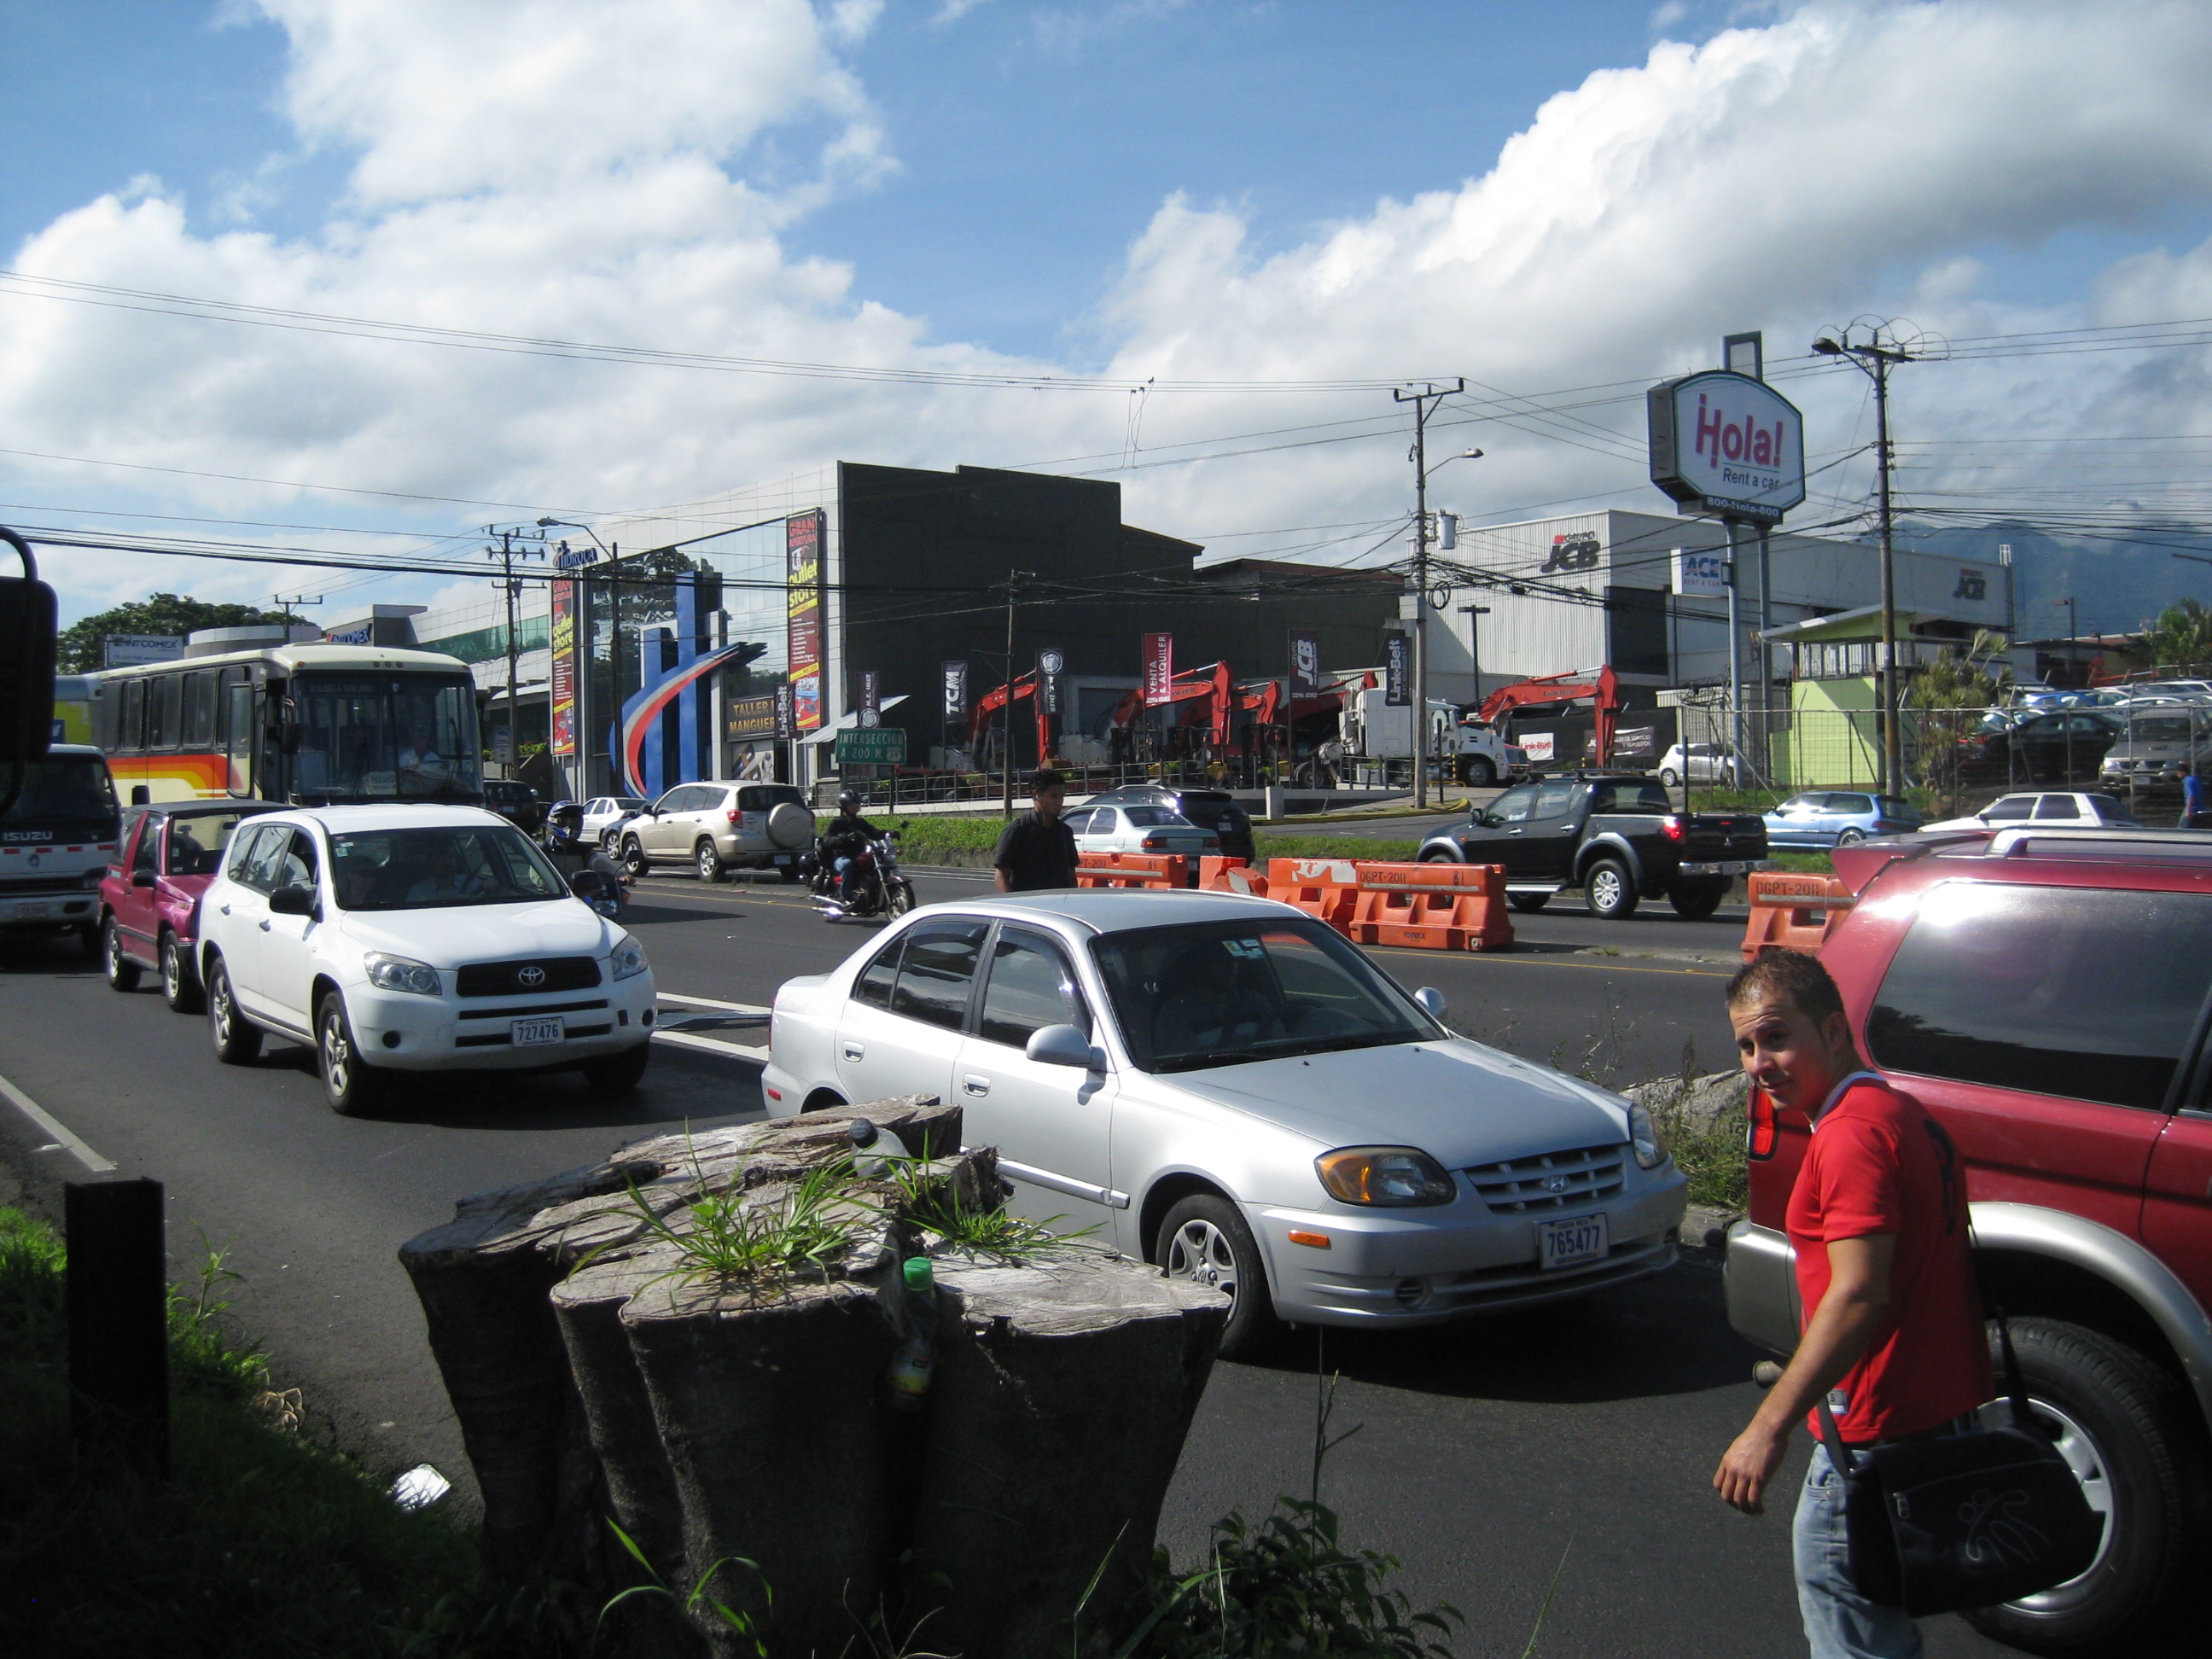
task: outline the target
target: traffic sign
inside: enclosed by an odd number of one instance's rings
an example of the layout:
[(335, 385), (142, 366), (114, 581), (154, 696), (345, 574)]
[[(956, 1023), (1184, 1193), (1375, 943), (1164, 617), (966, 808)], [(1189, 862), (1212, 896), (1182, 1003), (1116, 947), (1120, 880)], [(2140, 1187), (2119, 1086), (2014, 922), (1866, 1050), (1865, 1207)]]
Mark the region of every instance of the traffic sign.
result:
[(903, 765), (906, 759), (906, 732), (898, 726), (879, 726), (841, 730), (835, 739), (834, 757), (837, 763)]

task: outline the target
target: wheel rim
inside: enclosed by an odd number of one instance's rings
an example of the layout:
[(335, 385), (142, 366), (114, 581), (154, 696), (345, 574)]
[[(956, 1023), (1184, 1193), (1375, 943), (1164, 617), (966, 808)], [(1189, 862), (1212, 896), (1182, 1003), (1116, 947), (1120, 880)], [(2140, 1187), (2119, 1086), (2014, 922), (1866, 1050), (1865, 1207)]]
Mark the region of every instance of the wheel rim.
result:
[(1838, 845), (1854, 845), (1864, 838), (1863, 833), (1856, 830), (1846, 830), (1838, 834)]
[(210, 1019), (218, 1047), (227, 1048), (231, 1043), (233, 1012), (227, 973), (218, 969), (212, 976), (209, 1000)]
[(1603, 911), (1616, 908), (1620, 901), (1622, 888), (1619, 873), (1608, 865), (1592, 873), (1590, 879), (1590, 899), (1595, 907)]
[(322, 1062), (326, 1086), (333, 1096), (343, 1096), (347, 1091), (350, 1063), (349, 1045), (347, 1041), (343, 1021), (334, 1007), (324, 1015), (319, 1036), (319, 1051)]
[(702, 846), (697, 853), (697, 869), (702, 878), (711, 880), (718, 872), (719, 863), (715, 854), (711, 848)]
[(1166, 1266), (1167, 1277), (1188, 1280), (1221, 1291), (1235, 1297), (1238, 1275), (1234, 1251), (1225, 1234), (1208, 1220), (1197, 1217), (1179, 1228), (1170, 1241)]
[[(2068, 1593), (2101, 1565), (2112, 1551), (2116, 1530), (2115, 1501), (2109, 1462), (2094, 1436), (2074, 1416), (2044, 1399), (2030, 1395), (2031, 1413), (2047, 1433), (2056, 1430), (2053, 1444), (2074, 1474), (2092, 1510), (2104, 1524), (2095, 1555), (2082, 1574), (2042, 1592), (2003, 1605), (2030, 1613), (2055, 1613), (2072, 1599)], [(1983, 1407), (1978, 1414), (1981, 1426), (1988, 1430), (2008, 1425), (2012, 1422), (2009, 1403), (1998, 1400)]]
[(107, 975), (112, 981), (120, 980), (123, 966), (118, 930), (112, 920), (103, 926), (103, 951)]
[(172, 1001), (179, 997), (182, 989), (181, 968), (175, 941), (173, 937), (164, 940), (161, 952), (161, 969), (165, 993)]

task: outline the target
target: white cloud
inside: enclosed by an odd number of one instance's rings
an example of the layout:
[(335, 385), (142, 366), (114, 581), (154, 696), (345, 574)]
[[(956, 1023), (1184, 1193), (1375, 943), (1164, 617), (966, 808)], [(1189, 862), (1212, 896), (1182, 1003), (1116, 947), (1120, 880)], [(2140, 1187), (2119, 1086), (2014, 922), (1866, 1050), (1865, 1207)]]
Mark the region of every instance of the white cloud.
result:
[[(2212, 70), (2212, 20), (2196, 6), (1958, 3), (1941, 5), (1821, 4), (1595, 75), (1552, 99), (1497, 157), (1467, 155), (1462, 187), (1395, 201), (1263, 258), (1239, 210), (1173, 198), (1139, 229), (1108, 305), (1085, 322), (1097, 361), (1138, 380), (1300, 379), (1458, 374), (1522, 391), (1636, 380), (1711, 362), (1723, 331), (1763, 325), (1772, 357), (1794, 354), (1818, 325), (1898, 308), (1954, 337), (2020, 325), (2022, 313), (1982, 297), (2008, 250), (2212, 200), (2212, 133), (2199, 109)], [(876, 21), (874, 4), (675, 0), (647, 9), (545, 0), (453, 8), (417, 0), (263, 0), (294, 41), (285, 102), (302, 140), (354, 155), (348, 196), (313, 236), (199, 233), (156, 181), (85, 204), (27, 241), (15, 268), (82, 281), (461, 328), (828, 363), (1028, 369), (868, 301), (871, 272), (795, 253), (811, 206), (894, 177), (896, 163), (863, 88), (837, 50)], [(0, 424), (15, 449), (473, 498), (616, 507), (690, 498), (833, 456), (927, 465), (1023, 463), (1121, 448), (1128, 424), (1123, 395), (985, 392), (595, 365), (202, 323), (11, 297), (0, 301)], [(1899, 389), (1905, 428), (2002, 434), (2094, 420), (2171, 422), (2212, 416), (2203, 371), (2172, 353), (2146, 368), (2121, 357), (1925, 366)], [(1387, 441), (1128, 474), (1128, 516), (1167, 531), (1202, 532), (1378, 518), (1406, 504), (1408, 471)], [(1619, 504), (1658, 507), (1634, 458), (1582, 428), (1476, 434), (1492, 458), (1455, 470), (1453, 505), (1470, 513), (1620, 488)], [(1387, 394), (1154, 396), (1146, 400), (1146, 445), (1390, 410)], [(2079, 304), (2027, 325), (2212, 314), (2212, 253), (2202, 249), (2126, 261)], [(174, 496), (247, 516), (305, 517), (282, 490), (202, 483)], [(1848, 441), (1860, 391), (1844, 380), (1807, 385), (1816, 449)], [(180, 586), (173, 568), (116, 563), (95, 585)], [(1587, 413), (1633, 442), (1641, 415), (1632, 402)], [(191, 585), (252, 593), (270, 580), (250, 570)], [(491, 514), (453, 507), (439, 528)]]

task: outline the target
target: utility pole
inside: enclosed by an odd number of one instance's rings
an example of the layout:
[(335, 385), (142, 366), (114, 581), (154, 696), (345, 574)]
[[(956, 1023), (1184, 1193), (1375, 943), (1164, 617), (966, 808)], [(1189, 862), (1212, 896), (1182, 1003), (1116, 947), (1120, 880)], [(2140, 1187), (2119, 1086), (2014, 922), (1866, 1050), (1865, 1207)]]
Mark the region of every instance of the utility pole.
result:
[[(1393, 390), (1394, 402), (1413, 404), (1416, 410), (1415, 440), (1409, 456), (1417, 468), (1416, 545), (1414, 568), (1413, 742), (1414, 805), (1417, 810), (1427, 806), (1429, 763), (1427, 614), (1429, 607), (1429, 554), (1431, 530), (1426, 503), (1429, 471), (1425, 459), (1425, 424), (1428, 415), (1444, 397), (1464, 392), (1466, 381), (1460, 376), (1449, 389), (1426, 381), (1419, 390)], [(1464, 456), (1480, 456), (1480, 451), (1468, 451)]]
[(2078, 665), (2078, 644), (2079, 637), (2077, 601), (2075, 597), (2069, 596), (2055, 602), (2055, 605), (2062, 605), (2069, 610), (2068, 659), (2069, 669)]
[(1874, 384), (1876, 407), (1881, 568), (1881, 637), (1879, 688), (1883, 755), (1882, 793), (1902, 797), (1904, 790), (1897, 663), (1892, 479), (1893, 460), (1887, 422), (1887, 379), (1891, 366), (1917, 360), (1923, 355), (1883, 341), (1882, 329), (1875, 328), (1864, 343), (1852, 344), (1847, 330), (1841, 339), (1823, 336), (1812, 342), (1815, 355), (1845, 357), (1868, 374)]
[[(517, 537), (526, 537), (527, 532), (485, 526), (485, 535), (499, 537), (500, 545), (485, 547), (486, 556), (500, 561), (504, 574), (499, 585), (505, 594), (507, 678), (506, 687), (507, 742), (501, 762), (512, 772), (515, 766), (520, 745), (519, 643), (517, 634), (516, 600), (522, 585), (513, 574), (515, 558), (545, 557), (543, 546), (516, 548)], [(540, 530), (537, 540), (542, 544), (544, 533)]]
[(1012, 816), (1012, 717), (1014, 701), (1014, 648), (1016, 608), (1018, 581), (1035, 574), (1010, 568), (1006, 586), (1006, 665), (1001, 717), (1002, 757), (1002, 816), (1010, 820)]
[(308, 596), (301, 595), (288, 597), (279, 594), (271, 596), (271, 603), (276, 605), (283, 613), (288, 644), (294, 620), (292, 613), (295, 607), (318, 606), (325, 602), (323, 596)]

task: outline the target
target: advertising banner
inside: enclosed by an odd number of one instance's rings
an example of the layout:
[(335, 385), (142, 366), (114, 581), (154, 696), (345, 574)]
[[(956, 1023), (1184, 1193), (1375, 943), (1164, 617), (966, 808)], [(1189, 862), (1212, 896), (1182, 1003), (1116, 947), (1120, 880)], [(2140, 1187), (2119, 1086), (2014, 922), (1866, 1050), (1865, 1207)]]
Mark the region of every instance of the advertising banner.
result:
[(1317, 634), (1308, 630), (1293, 629), (1289, 632), (1289, 669), (1290, 695), (1294, 697), (1316, 696), (1322, 688), (1320, 644)]
[(1395, 632), (1386, 637), (1386, 706), (1411, 706), (1410, 635)]
[(968, 712), (968, 685), (969, 665), (964, 661), (948, 660), (942, 663), (943, 714), (948, 725), (956, 724)]
[(787, 674), (796, 731), (805, 733), (819, 729), (824, 719), (822, 635), (823, 568), (822, 555), (826, 515), (819, 509), (787, 520)]
[(880, 725), (880, 676), (877, 671), (866, 671), (861, 674), (857, 714), (858, 725), (864, 728), (875, 728)]
[(775, 736), (780, 739), (789, 739), (798, 735), (795, 722), (795, 701), (792, 687), (787, 684), (777, 688), (775, 694)]
[(181, 658), (187, 642), (184, 635), (104, 635), (103, 639), (104, 666), (112, 668), (151, 665)]
[(574, 757), (576, 752), (577, 622), (576, 581), (558, 579), (549, 584), (551, 711), (551, 752), (559, 757)]
[(1708, 371), (1653, 386), (1647, 394), (1650, 468), (1653, 483), (1678, 502), (1679, 510), (1742, 522), (1774, 524), (1806, 498), (1802, 421), (1796, 407), (1759, 380), (1728, 371)]
[(1159, 707), (1172, 702), (1173, 662), (1173, 636), (1171, 633), (1152, 633), (1143, 635), (1143, 660), (1142, 677), (1146, 706)]
[(1726, 549), (1678, 549), (1672, 550), (1674, 592), (1684, 597), (1725, 598), (1729, 589), (1729, 555)]
[(1057, 716), (1060, 711), (1060, 679), (1065, 669), (1064, 652), (1055, 648), (1039, 650), (1036, 663), (1036, 692), (1042, 712), (1048, 716)]
[(727, 699), (725, 705), (726, 741), (747, 742), (773, 738), (781, 735), (777, 712), (778, 696), (774, 693), (763, 693)]

